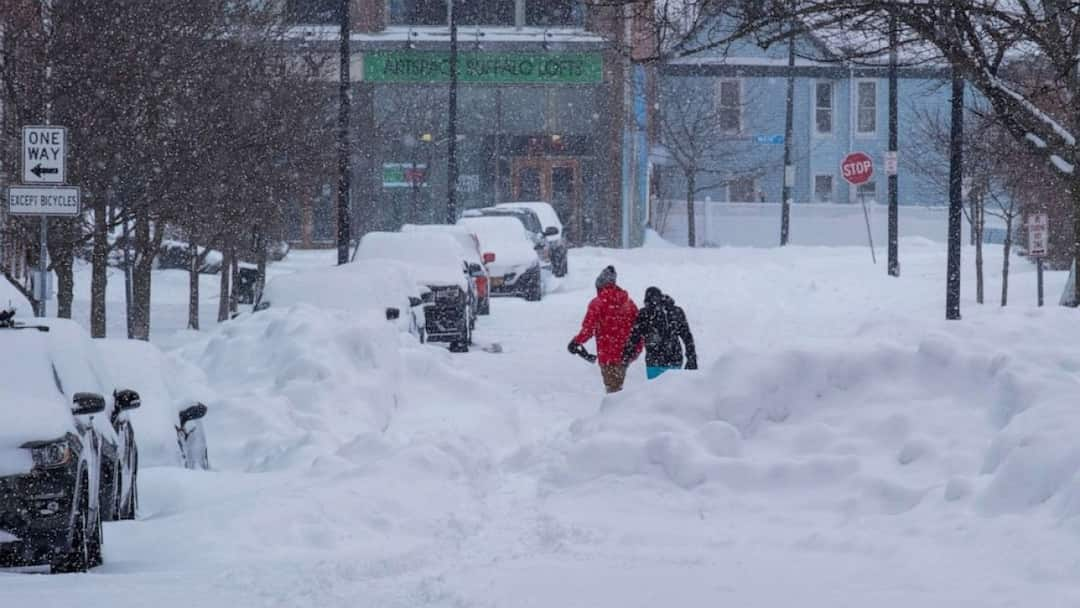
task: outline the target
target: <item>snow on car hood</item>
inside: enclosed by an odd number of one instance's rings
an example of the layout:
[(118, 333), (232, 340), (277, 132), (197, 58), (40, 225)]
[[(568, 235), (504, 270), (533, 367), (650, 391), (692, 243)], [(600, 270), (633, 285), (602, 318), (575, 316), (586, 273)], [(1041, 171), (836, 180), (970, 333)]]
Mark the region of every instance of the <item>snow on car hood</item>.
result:
[(487, 265), (491, 275), (502, 275), (512, 272), (520, 273), (537, 264), (539, 259), (531, 241), (520, 221), (512, 217), (469, 217), (460, 219), (458, 224), (475, 233), (480, 241), (482, 253), (490, 252), (496, 254), (496, 261)]
[[(31, 329), (15, 330), (0, 330), (0, 352), (4, 353), (0, 367), (0, 451), (15, 449), (27, 442), (56, 439), (75, 429), (70, 407), (75, 393), (90, 392), (102, 394), (108, 405), (112, 390), (106, 391), (107, 376), (94, 345), (78, 326), (69, 321), (50, 319), (43, 323), (52, 329), (46, 333)], [(95, 426), (104, 433), (112, 435), (113, 431), (105, 416), (99, 415), (95, 417)]]

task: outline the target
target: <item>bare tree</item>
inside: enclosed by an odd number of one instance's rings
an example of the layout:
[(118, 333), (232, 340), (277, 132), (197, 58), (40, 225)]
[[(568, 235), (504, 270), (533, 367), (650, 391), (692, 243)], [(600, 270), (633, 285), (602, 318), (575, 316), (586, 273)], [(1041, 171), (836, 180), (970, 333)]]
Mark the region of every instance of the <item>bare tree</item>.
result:
[(747, 137), (740, 134), (740, 118), (745, 99), (736, 99), (731, 103), (722, 103), (723, 92), (716, 89), (713, 81), (677, 79), (660, 92), (660, 130), (661, 138), (673, 161), (684, 177), (688, 228), (688, 245), (696, 247), (695, 196), (704, 191), (726, 185), (735, 178), (760, 175), (763, 169), (757, 165), (737, 163), (738, 159), (747, 156)]

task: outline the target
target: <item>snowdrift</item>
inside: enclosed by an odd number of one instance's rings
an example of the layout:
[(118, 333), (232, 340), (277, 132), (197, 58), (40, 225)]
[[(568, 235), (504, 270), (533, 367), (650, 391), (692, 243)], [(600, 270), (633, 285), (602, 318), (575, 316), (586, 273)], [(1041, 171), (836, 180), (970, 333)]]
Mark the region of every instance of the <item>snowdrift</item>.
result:
[(385, 430), (399, 398), (402, 369), (401, 341), (411, 338), (400, 335), (393, 324), (301, 304), (290, 308), (272, 309), (241, 317), (221, 326), (213, 333), (177, 351), (178, 357), (201, 369), (218, 395), (205, 421), (210, 443), (210, 458), (213, 466), (252, 471), (268, 471), (306, 464), (364, 433)]
[[(945, 502), (961, 501), (986, 514), (1013, 512), (1050, 502), (1061, 515), (1080, 514), (1080, 450), (1075, 443), (1080, 424), (1066, 395), (1075, 394), (1079, 384), (1071, 374), (973, 348), (947, 335), (927, 337), (914, 348), (877, 343), (835, 351), (729, 352), (702, 372), (672, 372), (649, 384), (606, 398), (597, 414), (574, 421), (566, 435), (548, 449), (550, 465), (526, 458), (515, 463), (517, 467), (546, 466), (545, 479), (555, 487), (572, 487), (608, 477), (644, 477), (689, 490), (715, 484), (740, 492), (768, 492), (803, 505), (839, 511), (845, 515), (903, 513), (926, 501)], [(560, 456), (550, 460), (550, 449)]]

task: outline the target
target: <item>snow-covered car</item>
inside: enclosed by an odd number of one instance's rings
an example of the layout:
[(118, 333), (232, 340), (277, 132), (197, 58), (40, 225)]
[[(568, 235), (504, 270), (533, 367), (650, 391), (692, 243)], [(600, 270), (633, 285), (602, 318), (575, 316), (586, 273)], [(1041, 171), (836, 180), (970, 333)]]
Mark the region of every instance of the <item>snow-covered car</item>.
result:
[(539, 216), (532, 210), (526, 208), (492, 207), (466, 210), (462, 217), (511, 217), (520, 222), (533, 245), (540, 260), (542, 268), (549, 270), (554, 274), (553, 259), (554, 252), (551, 244), (547, 238), (548, 234), (545, 230)]
[(487, 265), (491, 276), (490, 288), (492, 295), (506, 295), (523, 297), (530, 301), (540, 301), (543, 295), (543, 278), (540, 259), (531, 237), (516, 218), (508, 216), (462, 217), (457, 223), (478, 236), (483, 251), (494, 253), (494, 260)]
[(416, 283), (430, 291), (424, 295), (424, 314), (427, 340), (434, 342), (448, 342), (452, 352), (467, 352), (471, 341), (476, 297), (471, 277), (482, 270), (464, 263), (458, 242), (448, 234), (372, 232), (363, 236), (356, 251), (356, 261), (390, 261), (407, 265)]
[(407, 224), (401, 227), (402, 232), (446, 233), (454, 237), (462, 249), (464, 258), (467, 264), (474, 269), (478, 267), (480, 272), (472, 274), (476, 295), (476, 307), (475, 314), (480, 315), (490, 315), (490, 296), (489, 289), (490, 275), (486, 265), (494, 259), (494, 254), (482, 254), (478, 237), (460, 226), (443, 224)]
[(429, 290), (418, 283), (408, 265), (390, 260), (360, 260), (344, 265), (277, 276), (268, 282), (255, 309), (282, 308), (303, 304), (339, 310), (358, 315), (380, 316), (396, 323), (402, 331), (414, 335), (421, 343), (426, 340), (423, 300)]
[(67, 320), (51, 319), (44, 324), (29, 326), (15, 323), (13, 311), (0, 313), (0, 395), (0, 566), (49, 564), (54, 572), (84, 571), (102, 562), (101, 521), (134, 517), (137, 464), (134, 430), (126, 420), (127, 412), (141, 404), (138, 393), (113, 386), (96, 346), (79, 326)]
[(496, 209), (524, 209), (532, 212), (538, 217), (543, 229), (542, 233), (549, 244), (553, 274), (557, 277), (564, 277), (568, 272), (568, 245), (564, 237), (564, 226), (555, 209), (550, 203), (535, 201), (524, 201), (503, 203), (496, 205)]

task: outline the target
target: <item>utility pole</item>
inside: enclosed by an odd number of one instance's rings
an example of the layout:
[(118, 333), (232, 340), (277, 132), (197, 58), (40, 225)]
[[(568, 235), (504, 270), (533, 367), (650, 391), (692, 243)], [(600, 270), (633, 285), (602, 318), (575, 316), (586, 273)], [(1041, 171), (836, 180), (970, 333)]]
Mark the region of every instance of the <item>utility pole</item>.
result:
[(958, 67), (954, 64), (952, 70), (951, 128), (950, 139), (949, 200), (948, 254), (947, 265), (946, 320), (959, 320), (960, 318), (962, 203), (962, 175), (964, 91), (964, 80)]
[(457, 194), (456, 190), (458, 178), (457, 147), (457, 104), (458, 80), (457, 16), (456, 0), (450, 0), (450, 54), (449, 61), (450, 83), (448, 105), (448, 148), (447, 171), (447, 215), (446, 220), (448, 224), (455, 224), (457, 220)]
[(896, 11), (890, 8), (890, 45), (888, 73), (889, 86), (888, 105), (888, 158), (886, 162), (888, 189), (888, 276), (900, 277), (900, 268), (898, 256), (898, 112), (898, 81), (897, 72), (898, 20)]
[(782, 208), (780, 246), (786, 246), (789, 241), (790, 209), (794, 177), (794, 168), (791, 163), (793, 131), (794, 92), (795, 44), (794, 31), (788, 41), (788, 67), (786, 101), (785, 128), (784, 150), (783, 155), (784, 172), (782, 192)]
[[(52, 67), (51, 63), (53, 32), (53, 0), (43, 0), (41, 7), (42, 24), (45, 35), (45, 72), (44, 77), (45, 83), (44, 118), (46, 126), (51, 125), (52, 115)], [(42, 318), (47, 317), (48, 287), (48, 215), (43, 215), (40, 219), (40, 245), (38, 280), (34, 282), (37, 288), (35, 296), (35, 316)]]
[(349, 145), (350, 125), (350, 67), (351, 55), (350, 0), (340, 0), (340, 51), (338, 145), (339, 175), (337, 213), (338, 211), (337, 235), (338, 265), (349, 263), (349, 251), (351, 238), (350, 207), (351, 150)]

